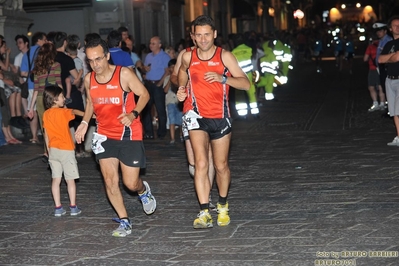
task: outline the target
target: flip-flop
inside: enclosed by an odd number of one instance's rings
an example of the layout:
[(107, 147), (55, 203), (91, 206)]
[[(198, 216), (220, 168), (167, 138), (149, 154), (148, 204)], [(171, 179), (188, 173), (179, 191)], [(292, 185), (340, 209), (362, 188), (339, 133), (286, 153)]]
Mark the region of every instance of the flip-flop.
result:
[(15, 138), (14, 138), (11, 140), (18, 144), (22, 144), (22, 141), (19, 140)]
[(34, 139), (30, 139), (29, 141), (33, 144), (37, 144), (40, 142), (38, 140)]

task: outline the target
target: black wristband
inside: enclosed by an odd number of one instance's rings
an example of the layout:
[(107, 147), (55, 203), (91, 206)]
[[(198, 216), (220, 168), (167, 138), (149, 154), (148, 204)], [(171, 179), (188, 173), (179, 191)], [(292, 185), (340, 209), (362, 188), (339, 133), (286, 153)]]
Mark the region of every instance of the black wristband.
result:
[(138, 111), (134, 110), (131, 112), (135, 117), (136, 119), (139, 115)]

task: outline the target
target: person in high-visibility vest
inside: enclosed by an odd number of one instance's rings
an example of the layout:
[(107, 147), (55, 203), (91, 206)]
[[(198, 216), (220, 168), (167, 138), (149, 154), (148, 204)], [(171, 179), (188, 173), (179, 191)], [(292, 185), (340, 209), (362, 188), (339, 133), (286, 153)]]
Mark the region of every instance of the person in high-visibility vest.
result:
[(261, 70), (259, 83), (256, 85), (259, 87), (263, 87), (265, 92), (265, 99), (270, 100), (274, 99), (273, 90), (277, 85), (274, 81), (276, 75), (277, 75), (279, 67), (279, 63), (277, 60), (272, 48), (269, 46), (272, 45), (268, 42), (265, 42), (261, 45), (265, 55), (260, 58), (260, 66)]
[(282, 81), (283, 81), (282, 85), (287, 83), (288, 81), (288, 74), (289, 70), (293, 68), (291, 64), (292, 56), (291, 48), (289, 45), (285, 44), (284, 43), (283, 50), (284, 54), (283, 55), (281, 68), (282, 76)]
[(240, 67), (246, 74), (250, 82), (250, 89), (247, 91), (235, 90), (235, 107), (238, 115), (242, 117), (246, 117), (248, 113), (248, 109), (250, 110), (251, 114), (257, 117), (259, 113), (256, 96), (256, 90), (253, 77), (253, 71), (254, 67), (251, 59), (253, 53), (252, 48), (245, 44), (244, 39), (242, 34), (237, 34), (234, 39), (236, 47), (232, 50), (232, 54), (236, 57)]
[(275, 81), (277, 85), (283, 85), (287, 82), (287, 78), (282, 71), (284, 59), (284, 45), (281, 41), (276, 38), (273, 38), (265, 43), (272, 49), (277, 61), (279, 65), (279, 71), (276, 73), (275, 77)]

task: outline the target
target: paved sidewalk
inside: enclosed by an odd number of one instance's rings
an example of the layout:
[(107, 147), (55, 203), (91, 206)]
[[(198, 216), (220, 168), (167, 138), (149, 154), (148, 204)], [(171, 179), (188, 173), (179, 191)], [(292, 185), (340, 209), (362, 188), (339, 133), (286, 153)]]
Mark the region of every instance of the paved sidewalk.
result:
[[(399, 265), (399, 189), (398, 174), (399, 147), (389, 147), (385, 144), (393, 139), (395, 132), (391, 119), (382, 117), (383, 112), (367, 113), (371, 102), (368, 95), (366, 66), (358, 59), (354, 67), (354, 74), (338, 73), (331, 62), (323, 62), (323, 74), (316, 76), (314, 66), (310, 64), (301, 65), (294, 71), (289, 85), (276, 91), (276, 101), (264, 103), (261, 109), (261, 119), (234, 120), (230, 162), (232, 181), (229, 199), (232, 223), (226, 227), (215, 227), (208, 230), (194, 230), (191, 224), (199, 211), (192, 180), (188, 175), (183, 144), (168, 145), (166, 140), (150, 140), (145, 142), (148, 164), (143, 178), (149, 183), (158, 203), (158, 210), (151, 216), (145, 215), (136, 195), (129, 195), (123, 190), (126, 205), (134, 226), (132, 234), (125, 238), (113, 238), (110, 232), (119, 225), (110, 220), (116, 215), (106, 198), (102, 180), (98, 167), (93, 158), (78, 159), (81, 178), (77, 184), (78, 192), (77, 199), (83, 213), (77, 217), (54, 217), (50, 186), (51, 182), (50, 173), (40, 159), (41, 147), (26, 144), (16, 147), (0, 148), (0, 178), (1, 182), (0, 221), (0, 265), (240, 265), (350, 265), (373, 266)], [(64, 207), (68, 202), (66, 187), (64, 183), (61, 191)], [(217, 192), (215, 186), (211, 195), (217, 200)]]

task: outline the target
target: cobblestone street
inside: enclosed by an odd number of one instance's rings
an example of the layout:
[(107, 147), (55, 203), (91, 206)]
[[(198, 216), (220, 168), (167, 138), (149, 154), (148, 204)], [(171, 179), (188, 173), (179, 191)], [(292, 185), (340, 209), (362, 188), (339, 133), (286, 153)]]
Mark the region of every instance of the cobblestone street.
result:
[[(298, 64), (291, 74), (289, 84), (276, 90), (276, 101), (262, 102), (260, 119), (234, 120), (230, 160), (232, 180), (229, 198), (231, 224), (225, 227), (216, 226), (208, 230), (196, 230), (191, 226), (199, 210), (192, 179), (188, 175), (183, 144), (169, 145), (167, 140), (145, 140), (147, 167), (142, 177), (149, 183), (158, 204), (156, 212), (149, 217), (144, 213), (136, 195), (129, 195), (124, 190), (124, 199), (133, 224), (133, 233), (125, 238), (113, 238), (110, 233), (119, 225), (111, 221), (116, 214), (107, 200), (100, 172), (94, 158), (78, 158), (80, 175), (77, 185), (77, 202), (83, 213), (77, 217), (68, 216), (54, 217), (50, 173), (40, 159), (42, 147), (28, 144), (0, 147), (0, 178), (1, 182), (0, 221), (0, 265), (210, 265), (268, 265), (279, 266), (336, 265), (391, 266), (399, 265), (399, 166), (399, 147), (386, 146), (396, 136), (393, 121), (383, 116), (384, 112), (367, 113), (371, 103), (367, 88), (367, 66), (359, 59), (355, 59), (353, 76), (346, 69), (340, 74), (332, 61), (322, 61), (323, 74), (317, 74), (313, 63)], [(68, 203), (66, 187), (63, 183), (61, 193), (64, 206)], [(217, 189), (215, 184), (212, 194), (213, 199), (217, 200)], [(213, 211), (214, 222), (218, 215)]]

